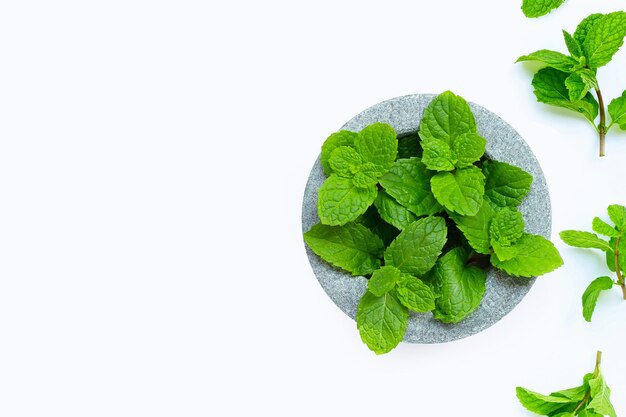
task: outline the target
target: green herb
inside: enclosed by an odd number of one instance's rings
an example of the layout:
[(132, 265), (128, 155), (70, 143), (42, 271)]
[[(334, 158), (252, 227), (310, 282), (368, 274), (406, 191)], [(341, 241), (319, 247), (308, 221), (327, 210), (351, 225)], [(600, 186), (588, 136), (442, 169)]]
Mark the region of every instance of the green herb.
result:
[(533, 18), (539, 17), (547, 14), (551, 11), (557, 8), (563, 4), (566, 0), (523, 0), (522, 10), (526, 17)]
[[(626, 226), (626, 207), (619, 205), (610, 205), (608, 209), (609, 218), (614, 223), (614, 227), (597, 217), (592, 220), (592, 229), (595, 233), (584, 231), (567, 230), (560, 233), (561, 239), (567, 244), (574, 247), (598, 249), (605, 252), (607, 267), (616, 274), (616, 282), (606, 276), (599, 277), (592, 281), (582, 296), (583, 314), (586, 321), (590, 322), (599, 296), (602, 291), (610, 290), (614, 285), (621, 286), (623, 297), (626, 301), (626, 283), (624, 275), (626, 268), (626, 241), (623, 237)], [(599, 237), (598, 234), (604, 236), (604, 238)]]
[(516, 208), (530, 190), (532, 177), (522, 169), (484, 157), (486, 140), (478, 134), (475, 119), (466, 100), (447, 91), (434, 99), (425, 111), (418, 133), (398, 138), (390, 126), (379, 123), (367, 127), (358, 133), (343, 131), (332, 134), (323, 145), (321, 162), (328, 177), (319, 190), (317, 209), (321, 221), (303, 235), (307, 245), (325, 261), (354, 275), (362, 275), (368, 277), (368, 287), (357, 308), (357, 326), (363, 340), (369, 348), (378, 354), (389, 352), (402, 341), (408, 323), (409, 311), (431, 314), (443, 323), (458, 323), (480, 306), (486, 287), (486, 269), (490, 264), (515, 276), (530, 277), (548, 272), (563, 264), (560, 256), (550, 241), (542, 237), (525, 233), (522, 215)]
[(597, 351), (596, 364), (593, 372), (584, 376), (582, 385), (572, 388), (555, 392), (548, 395), (540, 394), (521, 387), (516, 388), (517, 398), (524, 407), (534, 413), (554, 417), (572, 417), (576, 416), (593, 417), (609, 416), (616, 417), (616, 413), (610, 401), (611, 390), (607, 385), (601, 373), (601, 352)]
[[(600, 157), (605, 155), (605, 136), (614, 124), (626, 131), (626, 91), (619, 97), (611, 101), (608, 107), (611, 123), (607, 122), (607, 111), (597, 78), (597, 70), (608, 63), (623, 44), (626, 33), (626, 12), (619, 11), (607, 14), (592, 14), (581, 22), (573, 35), (563, 30), (565, 42), (570, 55), (548, 50), (540, 50), (519, 58), (517, 62), (528, 61), (537, 61), (546, 65), (536, 73), (532, 82), (537, 100), (543, 103), (568, 109), (579, 113), (589, 121), (598, 132), (600, 144)], [(531, 2), (547, 6), (551, 2), (537, 1)], [(596, 123), (599, 114), (599, 121)]]

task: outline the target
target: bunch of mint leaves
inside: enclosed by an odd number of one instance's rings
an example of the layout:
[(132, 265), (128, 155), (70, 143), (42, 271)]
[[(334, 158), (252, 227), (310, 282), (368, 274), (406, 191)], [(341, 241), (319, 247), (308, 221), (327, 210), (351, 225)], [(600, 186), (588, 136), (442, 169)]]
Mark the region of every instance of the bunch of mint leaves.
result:
[[(539, 61), (547, 66), (534, 75), (532, 83), (537, 100), (543, 103), (568, 109), (579, 113), (591, 123), (599, 134), (600, 148), (600, 156), (605, 156), (605, 136), (613, 125), (618, 125), (622, 130), (626, 130), (626, 90), (620, 97), (613, 99), (607, 108), (612, 121), (607, 125), (606, 109), (597, 77), (597, 70), (608, 63), (623, 44), (626, 33), (626, 12), (618, 11), (607, 14), (593, 14), (584, 19), (578, 26), (573, 35), (563, 30), (565, 42), (570, 55), (543, 49), (521, 57), (516, 61)], [(599, 123), (595, 124), (599, 114)], [(591, 92), (595, 92), (596, 98)]]
[(540, 394), (518, 386), (516, 390), (518, 399), (526, 409), (537, 414), (554, 417), (600, 417), (605, 416), (616, 417), (616, 413), (610, 401), (610, 395), (611, 391), (604, 379), (600, 367), (602, 353), (598, 351), (596, 357), (596, 363), (594, 371), (584, 376), (582, 385), (576, 387), (554, 392), (548, 395)]
[(478, 135), (475, 119), (467, 102), (451, 92), (446, 92), (433, 99), (425, 111), (418, 134), (398, 138), (390, 125), (379, 123), (368, 126), (359, 132), (340, 131), (331, 135), (322, 146), (320, 161), (328, 177), (319, 190), (317, 206), (320, 222), (304, 234), (305, 243), (320, 257), (329, 263), (354, 275), (368, 277), (368, 287), (358, 306), (356, 321), (362, 339), (369, 348), (378, 354), (390, 352), (403, 339), (410, 311), (421, 313), (432, 312), (435, 319), (445, 323), (458, 323), (478, 307), (485, 292), (487, 267), (491, 265), (513, 276), (532, 277), (552, 271), (562, 264), (562, 259), (552, 243), (541, 236), (524, 233), (523, 215), (516, 209), (530, 190), (532, 176), (518, 167), (484, 157), (486, 140)]
[[(608, 276), (599, 277), (592, 281), (585, 291), (582, 297), (583, 315), (586, 321), (590, 322), (600, 294), (603, 291), (610, 290), (614, 285), (621, 286), (623, 297), (626, 301), (626, 285), (624, 274), (626, 267), (626, 238), (624, 238), (624, 231), (626, 227), (626, 209), (623, 205), (609, 205), (607, 210), (610, 219), (614, 224), (613, 226), (596, 216), (592, 222), (592, 230), (598, 234), (585, 231), (566, 230), (560, 233), (561, 238), (567, 245), (583, 248), (592, 248), (602, 250), (606, 255), (606, 263), (609, 269), (616, 274), (617, 278), (615, 282)], [(601, 239), (597, 234), (607, 237)]]
[(544, 16), (553, 10), (561, 6), (566, 0), (523, 0), (522, 9), (523, 12), (526, 17), (533, 18)]

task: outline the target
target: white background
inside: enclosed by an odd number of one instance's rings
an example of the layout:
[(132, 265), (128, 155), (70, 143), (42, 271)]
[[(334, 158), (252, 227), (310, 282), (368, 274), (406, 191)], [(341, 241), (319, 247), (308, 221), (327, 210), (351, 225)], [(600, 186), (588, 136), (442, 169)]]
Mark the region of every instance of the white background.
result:
[[(536, 66), (513, 64), (518, 56), (542, 48), (565, 51), (560, 29), (572, 30), (589, 13), (624, 9), (624, 0), (569, 0), (561, 9), (542, 19), (526, 20), (519, 9), (521, 0), (427, 1), (228, 1), (113, 1), (6, 1), (0, 7), (0, 416), (334, 416), (339, 415), (528, 416), (514, 397), (516, 384), (544, 392), (574, 386), (592, 368), (596, 349), (604, 350), (604, 367), (618, 413), (626, 413), (626, 361), (624, 357), (626, 306), (617, 290), (602, 296), (592, 324), (583, 322), (579, 298), (590, 280), (608, 272), (599, 254), (565, 247), (556, 238), (560, 229), (589, 229), (592, 217), (604, 214), (608, 203), (625, 203), (626, 134), (612, 131), (607, 140), (607, 158), (598, 158), (596, 133), (582, 118), (536, 103), (529, 83)], [(382, 100), (413, 93), (438, 93), (448, 89), (499, 114), (526, 139), (543, 167), (552, 194), (554, 239), (567, 264), (539, 280), (521, 304), (498, 324), (468, 339), (441, 345), (401, 345), (388, 355), (377, 357), (361, 343), (355, 324), (329, 300), (317, 282), (305, 256), (300, 229), (301, 198), (308, 173), (325, 138), (358, 112)], [(626, 49), (598, 73), (607, 102), (626, 89)]]

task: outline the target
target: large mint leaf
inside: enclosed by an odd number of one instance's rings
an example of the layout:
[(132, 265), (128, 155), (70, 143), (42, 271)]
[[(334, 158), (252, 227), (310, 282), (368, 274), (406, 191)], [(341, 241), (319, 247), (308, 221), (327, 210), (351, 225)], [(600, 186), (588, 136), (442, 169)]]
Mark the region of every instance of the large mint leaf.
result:
[(380, 168), (379, 173), (381, 175), (391, 167), (396, 159), (398, 143), (395, 130), (390, 125), (382, 123), (376, 123), (366, 127), (360, 131), (354, 142), (355, 149), (360, 154), (364, 161), (369, 162)]
[(474, 117), (468, 104), (462, 97), (456, 95), (450, 91), (446, 91), (433, 99), (425, 111), (420, 124), (419, 135), (423, 142), (434, 139), (442, 140), (450, 146), (455, 138), (466, 133), (476, 133), (476, 125)]
[(385, 190), (392, 197), (399, 203), (418, 216), (437, 214), (441, 210), (441, 206), (436, 200), (431, 191), (431, 186), (430, 182), (432, 175), (420, 161), (417, 157), (408, 159), (401, 159), (395, 162), (388, 172), (380, 178), (379, 183)]
[(395, 295), (389, 292), (379, 297), (375, 296), (371, 292), (367, 291), (362, 298), (358, 306), (356, 316), (357, 326), (363, 341), (369, 348), (377, 354), (383, 354), (389, 352), (394, 348), (402, 341), (408, 322), (408, 309), (399, 303)]
[(614, 251), (607, 241), (600, 238), (594, 233), (584, 231), (566, 230), (559, 234), (564, 243), (570, 246), (584, 248), (593, 248), (611, 252)]
[(589, 16), (584, 19), (578, 26), (574, 34), (574, 38), (582, 47), (587, 37), (587, 35), (590, 30), (595, 24), (598, 21), (604, 18), (605, 14), (597, 13)]
[(304, 240), (314, 253), (333, 265), (352, 273), (354, 276), (370, 274), (380, 267), (384, 246), (382, 240), (365, 226), (351, 223), (344, 226), (330, 226), (317, 224), (304, 234)]
[(352, 132), (345, 130), (341, 130), (330, 135), (323, 144), (321, 151), (320, 162), (325, 172), (329, 177), (333, 172), (331, 166), (330, 168), (329, 160), (332, 153), (336, 148), (343, 146), (348, 146), (353, 147), (357, 133)]
[(583, 52), (587, 60), (587, 65), (591, 68), (598, 68), (610, 62), (613, 56), (619, 49), (623, 45), (626, 34), (626, 12), (620, 11), (606, 14), (601, 18), (596, 19), (587, 32), (582, 46)]
[(565, 0), (523, 0), (522, 9), (523, 12), (526, 17), (533, 18), (539, 17), (547, 14), (554, 9), (559, 7)]
[(376, 185), (371, 185), (367, 188), (362, 188), (358, 187), (353, 183), (352, 179), (340, 177), (336, 175), (331, 175), (322, 185), (318, 192), (318, 214), (323, 224), (332, 225), (342, 225), (355, 220), (366, 211), (369, 206), (374, 202), (377, 194)]
[(430, 287), (419, 279), (408, 274), (403, 274), (398, 283), (397, 290), (397, 297), (402, 304), (411, 310), (418, 312), (425, 312), (432, 311), (435, 307), (435, 297)]
[(563, 31), (564, 39), (569, 52), (572, 56), (577, 58), (583, 55), (582, 48), (580, 44), (571, 34), (564, 30)]
[(602, 415), (607, 415), (611, 417), (616, 417), (616, 413), (610, 401), (610, 395), (611, 391), (600, 372), (598, 374), (590, 379), (589, 382), (592, 400), (587, 404), (587, 409)]
[(467, 167), (469, 168), (458, 169), (455, 173), (445, 172), (439, 173), (432, 177), (431, 182), (432, 191), (437, 201), (449, 211), (462, 215), (472, 216), (477, 214), (483, 202), (483, 197), (485, 189), (485, 177), (479, 168), (475, 167)]
[(451, 171), (455, 169), (452, 157), (452, 152), (450, 146), (444, 141), (436, 139), (432, 139), (427, 141), (422, 141), (423, 153), (422, 162), (429, 170), (440, 171)]
[(447, 229), (445, 221), (442, 217), (431, 216), (423, 218), (414, 222), (401, 232), (386, 250), (384, 254), (385, 264), (394, 266), (401, 270), (402, 272), (418, 276), (426, 273), (432, 268), (440, 254), (443, 247), (447, 239)]
[(594, 279), (596, 280), (592, 281), (585, 291), (582, 297), (583, 315), (586, 321), (590, 322), (599, 296), (602, 291), (611, 289), (613, 285), (612, 278), (605, 276)]
[(528, 277), (538, 276), (552, 271), (562, 265), (563, 261), (559, 253), (550, 241), (541, 236), (535, 235), (525, 234), (511, 247), (515, 251), (513, 257), (508, 260), (500, 260), (494, 253), (491, 257), (491, 262), (493, 266), (500, 269), (513, 276)]
[(362, 163), (363, 162), (361, 157), (354, 148), (346, 146), (341, 146), (334, 149), (328, 161), (333, 172), (342, 177), (351, 178), (360, 171)]
[(379, 190), (378, 195), (374, 203), (374, 204), (382, 219), (399, 229), (402, 230), (418, 219), (413, 213), (403, 206), (398, 203), (394, 198), (389, 195), (383, 190)]
[(514, 208), (519, 205), (530, 190), (532, 182), (532, 176), (523, 170), (515, 166), (506, 163), (494, 161), (489, 161), (483, 167), (483, 172), (486, 178), (485, 187), (485, 197), (497, 206)]
[(467, 253), (461, 248), (454, 248), (438, 260), (433, 273), (433, 285), (439, 297), (435, 300), (436, 308), (434, 312), (434, 318), (445, 323), (457, 323), (465, 318), (479, 306), (485, 291), (486, 274), (484, 270), (474, 266), (466, 267)]
[(486, 140), (477, 134), (473, 133), (468, 133), (459, 136), (453, 141), (451, 149), (452, 153), (451, 153), (454, 164), (457, 168), (462, 168), (471, 166), (476, 162), (484, 155), (486, 146)]
[(537, 61), (543, 63), (548, 66), (564, 72), (571, 72), (579, 63), (576, 59), (558, 52), (544, 49), (532, 53), (528, 55), (521, 56), (516, 62), (531, 61)]
[(566, 78), (565, 83), (569, 93), (570, 100), (575, 102), (584, 98), (590, 90), (597, 87), (597, 81), (594, 71), (587, 69), (582, 69), (572, 73)]
[(612, 119), (611, 123), (619, 125), (622, 130), (626, 130), (626, 91), (624, 91), (621, 96), (612, 100), (608, 107), (608, 111)]
[(549, 67), (539, 70), (535, 75), (532, 82), (537, 101), (550, 105), (569, 109), (579, 113), (593, 123), (597, 116), (599, 111), (599, 107), (597, 102), (589, 92), (582, 100), (572, 102), (569, 96), (569, 92), (566, 86), (565, 82), (568, 77), (567, 73)]
[(490, 203), (485, 200), (478, 212), (475, 216), (462, 216), (452, 213), (450, 216), (456, 224), (458, 228), (463, 234), (472, 248), (477, 252), (483, 254), (489, 254), (491, 245), (490, 242), (490, 235), (489, 231), (491, 222), (495, 212)]
[(528, 410), (534, 413), (542, 415), (550, 415), (564, 406), (573, 402), (572, 400), (560, 396), (544, 395), (529, 390), (522, 387), (517, 387), (516, 390), (517, 397), (522, 405)]
[(368, 290), (375, 296), (379, 297), (392, 290), (393, 290), (400, 279), (402, 274), (400, 270), (392, 266), (386, 266), (382, 267), (374, 272), (368, 282)]

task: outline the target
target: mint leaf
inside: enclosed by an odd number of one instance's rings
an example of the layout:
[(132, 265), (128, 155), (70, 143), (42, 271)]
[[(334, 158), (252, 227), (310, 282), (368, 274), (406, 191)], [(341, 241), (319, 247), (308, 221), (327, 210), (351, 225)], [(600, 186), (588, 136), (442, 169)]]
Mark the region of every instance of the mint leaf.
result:
[(431, 191), (430, 181), (433, 174), (427, 170), (418, 158), (412, 158), (397, 160), (387, 173), (380, 178), (379, 183), (385, 190), (392, 197), (399, 203), (418, 216), (437, 214), (441, 210), (441, 206), (436, 200)]
[(573, 402), (567, 398), (556, 396), (551, 396), (543, 395), (539, 393), (531, 391), (522, 387), (517, 387), (516, 390), (517, 397), (522, 405), (529, 411), (542, 415), (549, 415), (566, 405)]
[(398, 142), (396, 138), (396, 132), (390, 125), (382, 123), (376, 123), (366, 127), (360, 131), (354, 142), (355, 149), (360, 154), (364, 161), (369, 162), (380, 168), (379, 175), (384, 174), (393, 164), (396, 158)]
[(485, 200), (482, 205), (477, 214), (473, 216), (460, 216), (451, 212), (450, 216), (456, 224), (458, 228), (463, 234), (472, 248), (478, 253), (485, 254), (489, 254), (491, 245), (489, 231), (491, 222), (495, 212), (489, 202)]
[(486, 178), (485, 187), (485, 197), (497, 206), (504, 207), (517, 207), (528, 193), (532, 183), (532, 176), (523, 170), (515, 166), (506, 163), (494, 161), (489, 161), (483, 165), (483, 172)]
[(587, 384), (583, 384), (583, 385), (576, 387), (551, 393), (549, 396), (566, 398), (572, 401), (577, 402), (583, 400), (587, 391)]
[(522, 9), (523, 12), (526, 17), (533, 18), (539, 17), (547, 14), (554, 9), (558, 8), (566, 0), (523, 0)]
[(454, 164), (452, 158), (452, 152), (448, 143), (437, 139), (433, 139), (426, 141), (422, 141), (423, 154), (422, 158), (422, 162), (428, 169), (436, 171), (452, 171), (454, 168)]
[(548, 66), (564, 72), (571, 72), (579, 63), (576, 59), (558, 52), (544, 49), (532, 53), (528, 55), (521, 56), (516, 62), (531, 61), (538, 61), (547, 65)]
[(433, 273), (434, 279), (433, 284), (439, 297), (435, 301), (436, 308), (434, 312), (434, 318), (445, 323), (457, 323), (465, 318), (479, 306), (485, 291), (486, 274), (484, 270), (474, 266), (466, 267), (467, 254), (463, 248), (455, 248), (444, 255), (438, 260)]
[(403, 206), (398, 203), (395, 199), (387, 194), (384, 190), (380, 190), (374, 204), (382, 219), (399, 229), (402, 230), (418, 219), (413, 213)]
[(604, 15), (600, 13), (596, 13), (589, 16), (582, 21), (578, 26), (574, 34), (574, 39), (582, 46), (586, 39), (589, 31), (595, 24), (599, 20), (603, 19)]
[(576, 415), (579, 417), (603, 417), (603, 414), (599, 414), (594, 412), (587, 409), (583, 409)]
[(616, 237), (620, 236), (620, 232), (602, 220), (598, 217), (594, 217), (592, 224), (592, 229), (597, 233), (605, 236), (612, 237)]
[(605, 276), (594, 279), (596, 280), (592, 281), (585, 291), (582, 297), (583, 315), (586, 321), (590, 322), (599, 296), (601, 291), (612, 289), (613, 283), (612, 278)]
[(626, 229), (626, 208), (621, 205), (615, 204), (609, 206), (607, 210), (611, 220), (616, 226), (620, 230)]
[(590, 379), (589, 382), (592, 400), (587, 404), (587, 409), (602, 415), (607, 415), (611, 417), (616, 417), (616, 413), (610, 401), (610, 396), (611, 390), (607, 385), (600, 371), (596, 376)]
[(456, 167), (459, 168), (470, 167), (484, 155), (486, 146), (486, 139), (474, 133), (467, 133), (457, 137), (453, 142), (451, 150), (452, 152), (452, 158)]
[(573, 102), (570, 99), (568, 90), (566, 86), (565, 82), (569, 74), (552, 68), (544, 68), (537, 72), (533, 79), (532, 84), (535, 89), (534, 92), (538, 101), (550, 105), (569, 109), (579, 113), (593, 123), (598, 115), (599, 109), (597, 101), (588, 93), (583, 99)]
[(379, 297), (383, 296), (386, 293), (394, 289), (402, 274), (400, 270), (392, 266), (384, 266), (374, 272), (368, 282), (368, 289), (374, 296)]
[(605, 15), (600, 18), (594, 19), (593, 23), (588, 29), (582, 46), (583, 52), (587, 60), (587, 65), (591, 68), (595, 69), (607, 64), (623, 44), (626, 33), (626, 12), (619, 11)]
[(608, 107), (608, 111), (612, 119), (611, 124), (615, 124), (619, 125), (620, 129), (626, 130), (626, 91), (624, 91), (621, 96), (612, 100)]
[(519, 211), (506, 208), (496, 212), (490, 226), (490, 237), (492, 242), (496, 242), (505, 246), (509, 246), (518, 240), (524, 234), (524, 223), (522, 215)]
[(500, 260), (495, 254), (491, 256), (491, 262), (493, 266), (500, 269), (513, 276), (528, 277), (538, 276), (552, 271), (562, 265), (563, 262), (553, 243), (541, 236), (537, 235), (524, 234), (515, 244), (510, 247), (515, 251), (513, 257), (508, 260)]
[(355, 185), (351, 179), (340, 177), (333, 174), (323, 183), (318, 192), (318, 214), (323, 224), (332, 225), (342, 225), (355, 220), (366, 211), (376, 198), (377, 193), (374, 184), (367, 188), (360, 188)]
[(397, 293), (398, 300), (409, 309), (418, 312), (427, 312), (433, 310), (435, 307), (435, 297), (429, 286), (424, 283), (419, 279), (408, 274), (403, 274), (399, 282), (398, 281)]
[(437, 139), (442, 140), (450, 146), (455, 138), (466, 133), (476, 133), (476, 125), (474, 117), (468, 104), (462, 97), (456, 95), (449, 91), (447, 91), (434, 98), (425, 110), (423, 118), (420, 124), (419, 135), (423, 142), (430, 140)]
[(408, 312), (407, 308), (401, 305), (394, 294), (388, 293), (378, 297), (367, 291), (362, 298), (358, 306), (356, 315), (357, 327), (363, 341), (369, 348), (377, 354), (387, 353), (397, 346), (402, 341), (408, 322)]
[(402, 272), (418, 276), (426, 273), (432, 268), (440, 254), (443, 247), (447, 239), (447, 229), (444, 218), (431, 216), (416, 221), (403, 230), (393, 242), (389, 246), (384, 254), (385, 264), (394, 266), (401, 270)]
[(570, 34), (567, 31), (563, 30), (564, 39), (569, 52), (573, 57), (577, 58), (583, 55), (582, 48), (579, 42)]
[(380, 267), (384, 246), (380, 238), (364, 226), (357, 224), (348, 224), (344, 226), (330, 226), (317, 224), (304, 234), (304, 240), (314, 253), (330, 264), (350, 272), (355, 276), (369, 274)]
[(342, 177), (351, 178), (361, 169), (362, 161), (363, 163), (361, 156), (356, 152), (354, 148), (346, 146), (340, 146), (333, 150), (328, 161), (333, 172)]
[(593, 71), (588, 69), (581, 69), (569, 75), (565, 80), (565, 84), (568, 90), (570, 101), (576, 101), (581, 100), (586, 96), (590, 89), (593, 89), (597, 87), (597, 80)]
[(477, 214), (483, 202), (483, 196), (485, 192), (485, 177), (479, 168), (476, 167), (460, 168), (454, 173), (445, 172), (439, 173), (432, 177), (431, 182), (432, 191), (438, 202), (448, 210), (458, 214), (472, 216)]
[(320, 162), (326, 174), (329, 176), (333, 173), (331, 166), (330, 168), (329, 160), (332, 153), (336, 148), (343, 146), (348, 146), (353, 147), (357, 133), (351, 132), (346, 130), (342, 130), (332, 134), (327, 138), (322, 147), (320, 159)]
[(559, 234), (564, 243), (570, 246), (584, 248), (594, 248), (612, 252), (613, 250), (607, 241), (600, 238), (595, 234), (583, 231), (568, 230), (560, 232)]

